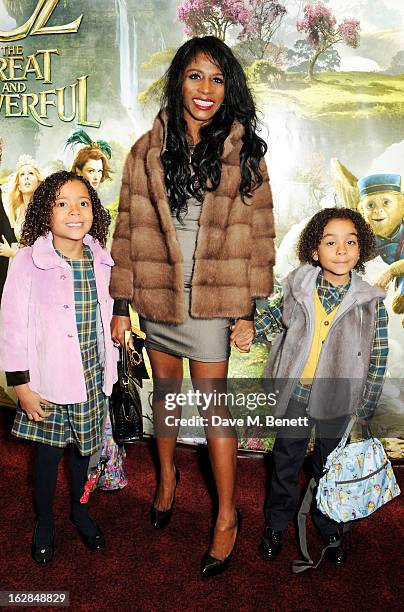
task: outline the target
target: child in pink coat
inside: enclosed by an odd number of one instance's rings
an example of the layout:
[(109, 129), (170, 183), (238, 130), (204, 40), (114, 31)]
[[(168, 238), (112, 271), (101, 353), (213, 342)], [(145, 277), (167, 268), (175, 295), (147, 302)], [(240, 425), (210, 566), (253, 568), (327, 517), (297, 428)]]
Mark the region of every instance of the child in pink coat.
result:
[(48, 177), (36, 190), (28, 208), (21, 238), (22, 245), (10, 269), (3, 293), (0, 324), (0, 368), (5, 370), (8, 384), (14, 386), (19, 402), (12, 433), (18, 437), (34, 441), (38, 447), (34, 471), (34, 488), (37, 516), (32, 545), (32, 556), (37, 563), (44, 564), (52, 560), (54, 552), (54, 531), (52, 505), (56, 487), (58, 465), (65, 447), (69, 447), (72, 488), (71, 519), (85, 545), (92, 550), (105, 548), (104, 536), (80, 501), (87, 475), (89, 458), (100, 446), (106, 399), (116, 379), (118, 352), (111, 341), (110, 324), (113, 303), (109, 295), (109, 279), (113, 262), (105, 247), (110, 214), (103, 208), (95, 191), (85, 179), (68, 172), (58, 172)]

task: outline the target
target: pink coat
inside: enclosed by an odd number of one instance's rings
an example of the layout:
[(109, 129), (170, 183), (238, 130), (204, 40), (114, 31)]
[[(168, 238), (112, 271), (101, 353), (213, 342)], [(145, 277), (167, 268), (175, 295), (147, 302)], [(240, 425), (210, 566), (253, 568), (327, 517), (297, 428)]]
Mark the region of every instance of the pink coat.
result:
[[(86, 400), (87, 396), (76, 323), (72, 270), (68, 263), (60, 258), (53, 248), (51, 233), (46, 236), (38, 238), (32, 247), (22, 248), (15, 257), (8, 274), (2, 297), (0, 319), (0, 369), (9, 372), (29, 371), (30, 388), (48, 401), (59, 404), (80, 403)], [(109, 294), (109, 282), (113, 260), (107, 251), (88, 235), (83, 239), (93, 252), (95, 278), (105, 340), (104, 392), (108, 397), (117, 378), (118, 349), (113, 346), (110, 333), (113, 302)]]

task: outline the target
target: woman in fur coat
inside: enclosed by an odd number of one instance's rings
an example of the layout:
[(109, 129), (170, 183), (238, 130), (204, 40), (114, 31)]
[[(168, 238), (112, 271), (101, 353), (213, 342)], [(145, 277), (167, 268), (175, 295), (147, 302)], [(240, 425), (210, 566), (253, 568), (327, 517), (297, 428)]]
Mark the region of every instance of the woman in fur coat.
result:
[[(166, 74), (162, 106), (151, 130), (141, 137), (131, 149), (124, 168), (118, 216), (112, 249), (115, 266), (112, 273), (111, 293), (115, 300), (112, 337), (123, 344), (123, 331), (130, 329), (129, 302), (139, 314), (153, 373), (154, 391), (153, 406), (161, 475), (151, 510), (152, 525), (157, 529), (166, 526), (171, 518), (179, 473), (173, 461), (181, 407), (167, 412), (167, 392), (180, 392), (183, 373), (182, 357), (188, 358), (194, 388), (207, 393), (225, 391), (230, 345), (248, 353), (253, 337), (254, 298), (267, 296), (272, 292), (274, 255), (274, 226), (271, 195), (265, 162), (266, 144), (256, 133), (256, 111), (242, 68), (228, 47), (219, 39), (210, 36), (188, 40), (177, 52)], [(234, 431), (208, 427), (211, 413), (228, 416), (227, 406), (199, 406), (207, 424), (206, 429), (210, 460), (218, 494), (218, 511), (211, 545), (202, 560), (202, 576), (210, 576), (225, 570), (229, 565), (239, 526), (240, 516), (235, 507), (235, 487), (237, 440)]]

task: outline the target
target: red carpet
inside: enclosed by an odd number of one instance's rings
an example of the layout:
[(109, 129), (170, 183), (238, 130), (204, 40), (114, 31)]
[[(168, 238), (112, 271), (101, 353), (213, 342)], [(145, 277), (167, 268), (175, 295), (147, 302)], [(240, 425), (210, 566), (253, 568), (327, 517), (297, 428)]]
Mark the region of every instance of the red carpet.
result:
[[(263, 524), (265, 469), (264, 461), (256, 458), (239, 458), (238, 506), (243, 514), (243, 525), (231, 568), (221, 576), (203, 581), (199, 576), (200, 559), (209, 541), (211, 498), (200, 470), (201, 453), (179, 447), (177, 464), (181, 473), (172, 525), (161, 532), (155, 532), (149, 524), (149, 508), (155, 489), (155, 471), (148, 444), (143, 443), (128, 447), (127, 471), (130, 485), (120, 492), (96, 492), (91, 499), (92, 513), (104, 530), (109, 548), (101, 553), (87, 552), (68, 520), (69, 509), (66, 465), (61, 465), (55, 509), (56, 523), (56, 549), (54, 563), (43, 568), (37, 567), (31, 560), (29, 553), (34, 517), (31, 498), (30, 470), (33, 458), (32, 445), (12, 439), (4, 430), (0, 432), (1, 490), (0, 541), (0, 590), (69, 590), (71, 610), (201, 611), (206, 610), (275, 611), (330, 610), (398, 610), (403, 580), (402, 561), (404, 512), (402, 498), (396, 499), (365, 521), (356, 523), (347, 536), (346, 543), (349, 558), (345, 567), (335, 568), (326, 559), (319, 570), (296, 576), (289, 572), (289, 561), (298, 557), (293, 528), (288, 529), (283, 556), (271, 564), (258, 558), (257, 548)], [(404, 491), (404, 468), (398, 465), (395, 472)], [(310, 529), (311, 548), (318, 551), (319, 541)]]

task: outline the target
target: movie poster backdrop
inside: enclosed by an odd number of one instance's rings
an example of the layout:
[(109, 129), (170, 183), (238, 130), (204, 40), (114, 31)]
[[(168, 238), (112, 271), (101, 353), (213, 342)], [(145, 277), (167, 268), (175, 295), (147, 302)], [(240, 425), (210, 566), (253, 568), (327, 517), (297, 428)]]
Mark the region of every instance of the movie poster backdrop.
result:
[[(158, 107), (162, 76), (179, 45), (190, 36), (212, 34), (220, 37), (231, 47), (243, 65), (259, 111), (262, 136), (268, 143), (267, 161), (272, 185), (277, 233), (276, 280), (280, 280), (298, 264), (295, 249), (300, 229), (317, 210), (336, 205), (358, 209), (372, 225), (378, 239), (378, 255), (367, 267), (365, 277), (371, 284), (383, 278), (388, 292), (386, 303), (389, 315), (389, 371), (375, 420), (391, 457), (404, 458), (404, 389), (402, 383), (404, 367), (404, 200), (402, 178), (404, 174), (404, 9), (401, 0), (216, 0), (142, 0), (74, 0), (0, 0), (0, 134), (2, 141), (0, 180), (2, 190), (1, 233), (9, 245), (15, 238), (7, 218), (10, 184), (22, 156), (28, 156), (40, 167), (43, 177), (61, 168), (69, 169), (79, 146), (65, 146), (73, 131), (82, 130), (94, 141), (105, 140), (112, 146), (112, 180), (102, 182), (99, 193), (103, 203), (115, 216), (123, 163), (130, 146), (150, 126)], [(270, 341), (257, 341), (248, 355), (231, 352), (230, 383), (243, 379), (246, 392), (254, 392), (270, 349)], [(377, 188), (392, 201), (391, 225), (386, 232), (381, 220), (372, 216), (372, 199)], [(272, 448), (273, 435), (263, 436), (246, 427), (240, 437), (240, 445), (245, 449), (264, 450)], [(151, 433), (150, 406), (151, 382), (145, 382), (142, 394), (147, 432)], [(192, 443), (203, 441), (203, 428), (182, 435)], [(13, 394), (2, 377), (2, 403), (12, 403)]]

